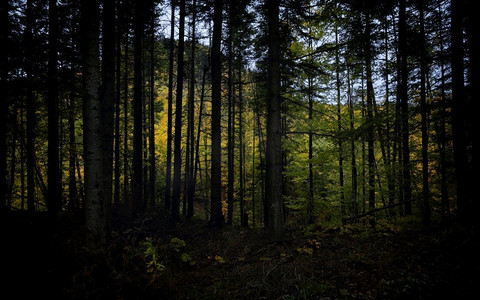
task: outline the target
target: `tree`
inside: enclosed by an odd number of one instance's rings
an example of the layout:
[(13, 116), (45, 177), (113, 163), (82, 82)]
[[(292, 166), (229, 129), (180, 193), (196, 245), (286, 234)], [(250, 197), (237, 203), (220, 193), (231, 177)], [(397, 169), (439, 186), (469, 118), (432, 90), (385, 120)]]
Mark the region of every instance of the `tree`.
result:
[(452, 78), (452, 99), (453, 103), (452, 112), (452, 124), (455, 171), (457, 199), (458, 218), (462, 221), (468, 223), (470, 218), (470, 192), (468, 182), (468, 162), (466, 148), (467, 144), (465, 134), (466, 103), (465, 99), (464, 72), (463, 27), (463, 12), (464, 8), (463, 1), (457, 0), (451, 0), (451, 56)]
[[(7, 209), (7, 183), (6, 179), (7, 165), (7, 146), (6, 139), (7, 127), (5, 122), (0, 122), (0, 199), (1, 203), (0, 212), (2, 215)], [(0, 59), (0, 88), (3, 92), (0, 101), (0, 119), (5, 120), (7, 115), (8, 107), (8, 87), (7, 83), (8, 69), (8, 59), (9, 55), (8, 51), (3, 51), (2, 57)], [(0, 17), (2, 21), (0, 36), (0, 43), (9, 49), (8, 44), (9, 39), (8, 38), (9, 23), (8, 14), (8, 1), (2, 1), (0, 8)]]
[(150, 35), (151, 33), (150, 56), (150, 120), (149, 139), (150, 161), (150, 175), (149, 179), (150, 203), (150, 208), (155, 209), (156, 201), (156, 190), (155, 186), (156, 176), (156, 169), (155, 146), (155, 32), (156, 28), (155, 23), (155, 8), (154, 1), (152, 1), (151, 22)]
[(106, 243), (106, 236), (104, 220), (104, 210), (102, 178), (103, 172), (101, 168), (102, 155), (101, 138), (101, 99), (98, 93), (100, 85), (99, 62), (99, 0), (82, 0), (81, 5), (82, 52), (83, 62), (83, 69), (82, 73), (83, 81), (83, 117), (84, 149), (85, 185), (85, 213), (87, 233), (87, 246), (93, 250), (105, 248)]
[(36, 123), (35, 112), (35, 100), (33, 92), (33, 60), (34, 60), (32, 47), (33, 31), (33, 15), (32, 0), (27, 0), (26, 17), (25, 42), (27, 46), (26, 48), (25, 70), (27, 74), (27, 97), (26, 95), (27, 111), (26, 149), (27, 159), (26, 165), (27, 171), (27, 208), (29, 212), (35, 212), (35, 192), (34, 169), (35, 164), (34, 160), (35, 148), (34, 150), (35, 132)]
[(281, 130), (281, 108), (280, 85), (280, 55), (279, 12), (279, 0), (268, 0), (266, 3), (266, 8), (268, 28), (268, 72), (267, 87), (268, 91), (267, 96), (267, 129), (266, 162), (266, 185), (265, 200), (269, 209), (269, 230), (272, 239), (277, 241), (282, 240), (285, 234), (285, 227), (282, 189), (282, 153)]
[(180, 207), (181, 179), (182, 155), (181, 151), (182, 131), (182, 118), (183, 96), (184, 66), (184, 51), (185, 47), (184, 43), (185, 19), (185, 0), (180, 0), (180, 11), (179, 20), (180, 24), (179, 31), (178, 52), (177, 71), (177, 83), (175, 111), (175, 129), (174, 152), (174, 178), (173, 187), (172, 210), (172, 219), (174, 222), (178, 221), (180, 216), (179, 211)]
[(408, 85), (407, 44), (406, 3), (406, 0), (400, 0), (399, 15), (399, 44), (400, 66), (400, 81), (399, 92), (401, 112), (401, 126), (402, 148), (402, 160), (403, 194), (405, 205), (405, 214), (408, 215), (412, 214), (411, 179), (410, 151), (409, 140), (408, 95)]
[(192, 36), (191, 47), (190, 86), (188, 104), (188, 133), (187, 135), (189, 139), (188, 143), (190, 147), (187, 147), (187, 154), (188, 158), (186, 161), (189, 170), (186, 174), (187, 178), (187, 198), (188, 206), (186, 216), (189, 219), (193, 217), (194, 209), (193, 210), (194, 192), (194, 188), (195, 184), (194, 179), (194, 158), (195, 150), (194, 123), (194, 119), (195, 83), (195, 68), (196, 60), (195, 62), (196, 39), (196, 15), (197, 13), (196, 0), (193, 0), (192, 5), (192, 25), (191, 32)]
[(228, 35), (227, 48), (228, 46), (228, 119), (227, 124), (228, 128), (227, 159), (228, 168), (227, 199), (227, 221), (229, 225), (233, 225), (233, 215), (234, 193), (234, 178), (235, 174), (234, 169), (234, 139), (234, 117), (233, 86), (233, 44), (234, 20), (235, 11), (234, 8), (234, 1), (229, 1), (229, 7), (228, 5), (229, 12)]
[(174, 43), (175, 17), (175, 6), (176, 0), (171, 0), (171, 12), (170, 33), (169, 50), (168, 93), (167, 99), (168, 103), (167, 114), (167, 142), (166, 165), (166, 176), (165, 199), (165, 208), (167, 211), (170, 210), (171, 202), (171, 165), (172, 157), (171, 159), (172, 147), (172, 137), (173, 101), (173, 87), (174, 65), (174, 49), (175, 41)]
[(422, 146), (422, 191), (423, 205), (422, 209), (423, 215), (423, 221), (425, 225), (430, 225), (430, 193), (429, 186), (428, 155), (428, 139), (427, 116), (426, 91), (426, 79), (427, 67), (425, 26), (424, 23), (424, 14), (425, 4), (423, 0), (420, 3), (420, 33), (421, 43), (420, 50), (421, 52), (420, 57), (421, 79), (420, 103), (421, 109), (421, 124)]
[(144, 211), (143, 192), (143, 182), (144, 178), (143, 173), (143, 102), (144, 98), (143, 91), (143, 86), (144, 78), (143, 74), (144, 66), (143, 54), (144, 46), (144, 31), (145, 5), (145, 1), (139, 1), (135, 3), (134, 32), (134, 89), (133, 112), (133, 120), (134, 124), (133, 135), (133, 202), (134, 213), (137, 214)]
[(48, 199), (47, 204), (50, 215), (54, 218), (60, 212), (62, 207), (61, 198), (61, 187), (59, 153), (59, 141), (58, 124), (59, 120), (58, 103), (58, 72), (57, 68), (58, 52), (57, 46), (58, 32), (57, 17), (58, 19), (56, 0), (49, 0), (49, 33), (48, 37), (49, 41), (48, 78)]
[(102, 67), (101, 71), (102, 83), (100, 89), (101, 105), (101, 138), (102, 160), (101, 160), (103, 187), (103, 193), (105, 209), (105, 221), (107, 228), (110, 226), (110, 212), (112, 204), (112, 183), (113, 161), (113, 142), (114, 120), (115, 94), (115, 0), (103, 0), (102, 45)]
[(211, 207), (210, 226), (222, 227), (224, 223), (224, 217), (222, 211), (222, 203), (221, 199), (222, 191), (221, 164), (221, 75), (221, 46), (222, 24), (223, 4), (223, 0), (214, 0), (213, 30), (211, 54), (212, 92), (212, 110), (211, 125), (212, 131), (211, 136), (212, 143), (211, 166)]

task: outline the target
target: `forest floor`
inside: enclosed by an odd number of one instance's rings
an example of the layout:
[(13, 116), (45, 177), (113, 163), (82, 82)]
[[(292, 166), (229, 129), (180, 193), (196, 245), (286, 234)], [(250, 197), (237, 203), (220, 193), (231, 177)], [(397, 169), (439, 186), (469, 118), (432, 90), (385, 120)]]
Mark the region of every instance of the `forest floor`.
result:
[(5, 276), (3, 295), (15, 295), (10, 299), (21, 299), (25, 296), (55, 296), (62, 299), (324, 299), (470, 299), (479, 294), (480, 260), (480, 247), (478, 236), (451, 223), (424, 228), (413, 219), (405, 220), (395, 225), (380, 220), (374, 230), (365, 225), (357, 224), (331, 228), (290, 226), (284, 242), (271, 242), (265, 229), (249, 229), (227, 226), (222, 229), (209, 228), (204, 221), (185, 221), (172, 228), (159, 217), (142, 219), (130, 225), (114, 225), (113, 232), (107, 251), (93, 254), (82, 246), (84, 232), (79, 225), (81, 218), (71, 216), (62, 218), (60, 227), (51, 228), (43, 217), (11, 216), (7, 221), (2, 248), (8, 250), (3, 255)]

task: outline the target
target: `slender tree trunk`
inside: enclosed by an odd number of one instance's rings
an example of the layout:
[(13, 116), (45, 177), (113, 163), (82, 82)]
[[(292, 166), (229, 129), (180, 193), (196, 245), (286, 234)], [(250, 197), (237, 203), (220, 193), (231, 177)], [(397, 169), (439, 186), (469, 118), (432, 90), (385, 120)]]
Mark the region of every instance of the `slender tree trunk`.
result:
[(232, 118), (233, 112), (232, 113), (233, 102), (233, 80), (232, 76), (233, 62), (233, 26), (234, 8), (233, 10), (234, 1), (229, 1), (229, 26), (228, 49), (228, 126), (227, 130), (228, 132), (227, 156), (228, 172), (228, 178), (227, 203), (228, 225), (233, 225), (233, 214), (234, 192), (234, 173), (235, 175), (234, 166), (234, 119)]
[[(14, 101), (13, 106), (13, 124), (16, 124), (12, 129), (12, 136), (10, 140), (11, 149), (11, 153), (10, 160), (11, 158), (10, 167), (10, 178), (8, 188), (5, 181), (5, 202), (1, 204), (6, 206), (2, 208), (2, 213), (6, 213), (6, 212), (11, 210), (11, 206), (13, 198), (13, 194), (15, 186), (15, 174), (17, 166), (16, 167), (17, 161), (16, 156), (18, 134), (18, 130), (19, 126), (18, 121), (18, 103)], [(7, 171), (7, 167), (5, 167), (5, 180), (6, 180)], [(4, 142), (7, 144), (7, 141)], [(4, 146), (7, 147), (7, 145)], [(4, 154), (7, 155), (7, 153)]]
[(421, 47), (420, 45), (421, 53), (420, 61), (421, 73), (421, 93), (420, 97), (421, 115), (422, 149), (422, 180), (423, 184), (422, 189), (423, 206), (422, 208), (423, 222), (426, 226), (430, 224), (430, 216), (431, 212), (430, 203), (429, 177), (428, 162), (428, 139), (427, 116), (426, 91), (426, 82), (427, 64), (425, 35), (424, 20), (424, 1), (420, 1), (420, 25)]
[(35, 100), (33, 92), (33, 55), (32, 51), (33, 29), (32, 0), (27, 0), (26, 24), (26, 43), (28, 46), (26, 50), (25, 70), (27, 74), (27, 110), (26, 114), (27, 118), (26, 141), (26, 150), (27, 160), (26, 164), (27, 172), (27, 208), (29, 212), (35, 212), (35, 192), (34, 169), (34, 153), (35, 131), (36, 124), (35, 115)]
[(314, 223), (314, 217), (313, 213), (314, 207), (314, 189), (313, 166), (313, 132), (312, 128), (313, 124), (313, 97), (312, 92), (313, 84), (310, 72), (309, 71), (308, 86), (308, 91), (309, 113), (308, 117), (309, 121), (308, 144), (309, 173), (309, 195), (307, 207), (308, 221), (309, 225)]
[(144, 22), (143, 20), (145, 16), (144, 10), (145, 10), (143, 1), (139, 1), (135, 3), (134, 32), (134, 89), (133, 112), (133, 119), (134, 123), (133, 134), (133, 200), (134, 215), (144, 211), (143, 202), (143, 182), (144, 178), (143, 173), (143, 102), (144, 98), (143, 91), (143, 72), (144, 26)]
[(211, 123), (212, 133), (211, 141), (212, 145), (211, 164), (211, 208), (210, 225), (218, 227), (222, 227), (224, 223), (224, 217), (222, 211), (222, 203), (221, 199), (222, 191), (221, 164), (221, 47), (223, 0), (214, 0), (213, 32), (211, 53), (212, 79), (212, 116)]
[(175, 43), (174, 39), (175, 19), (175, 6), (176, 0), (172, 0), (171, 3), (170, 43), (169, 50), (169, 69), (168, 90), (167, 103), (168, 101), (167, 116), (167, 144), (166, 167), (166, 177), (165, 200), (165, 208), (168, 212), (171, 207), (171, 176), (172, 146), (172, 133), (173, 105), (173, 90), (174, 56), (174, 47)]
[(408, 77), (407, 54), (406, 9), (406, 0), (400, 0), (399, 25), (399, 41), (400, 63), (400, 85), (399, 87), (400, 91), (399, 95), (401, 99), (401, 123), (402, 145), (402, 159), (403, 193), (405, 205), (405, 214), (409, 216), (412, 212), (411, 195), (410, 152), (409, 142), (408, 101)]
[[(68, 190), (69, 188), (69, 210), (75, 210), (79, 208), (78, 201), (77, 188), (77, 184), (75, 172), (76, 159), (77, 153), (76, 145), (75, 124), (75, 99), (76, 95), (75, 74), (75, 69), (71, 66), (70, 73), (70, 89), (69, 104), (68, 115), (69, 137), (69, 162), (68, 167), (69, 173), (68, 177), (69, 183)], [(72, 38), (72, 45), (74, 43)]]
[(194, 104), (195, 98), (195, 68), (196, 32), (196, 0), (193, 0), (192, 5), (192, 33), (191, 56), (190, 90), (189, 93), (188, 109), (189, 113), (188, 128), (190, 139), (190, 153), (189, 155), (190, 159), (186, 161), (189, 166), (187, 193), (187, 212), (186, 216), (189, 220), (193, 217), (194, 209), (193, 205), (194, 199), (194, 162), (195, 146), (194, 128), (195, 108)]
[(464, 125), (466, 114), (465, 110), (466, 106), (464, 82), (464, 64), (463, 25), (462, 27), (463, 19), (462, 13), (464, 8), (463, 1), (457, 0), (451, 0), (452, 10), (451, 14), (452, 22), (451, 28), (452, 44), (451, 62), (452, 70), (452, 98), (453, 102), (452, 113), (452, 120), (453, 142), (455, 171), (457, 194), (457, 209), (458, 217), (460, 221), (468, 223), (471, 215), (470, 206), (468, 179), (468, 164), (466, 148), (467, 144), (465, 134), (466, 126)]
[(85, 212), (87, 232), (87, 247), (94, 249), (101, 249), (105, 247), (106, 243), (106, 237), (104, 219), (104, 211), (101, 160), (102, 162), (101, 131), (101, 101), (98, 93), (100, 80), (99, 67), (99, 2), (90, 0), (82, 0), (82, 28), (83, 66), (84, 94), (83, 102), (84, 154), (85, 180)]
[(239, 149), (240, 153), (239, 168), (240, 191), (239, 191), (241, 210), (241, 225), (244, 227), (248, 227), (248, 216), (246, 212), (245, 197), (245, 150), (244, 135), (243, 122), (244, 124), (243, 115), (243, 95), (242, 72), (242, 68), (243, 68), (241, 55), (238, 56), (239, 64), (239, 76), (238, 80), (239, 84), (238, 90), (239, 110)]
[[(120, 141), (121, 143), (120, 134), (120, 118), (121, 82), (121, 38), (120, 17), (117, 15), (116, 24), (116, 52), (115, 56), (116, 60), (115, 73), (115, 119), (114, 146), (114, 179), (113, 206), (117, 208), (120, 204)], [(120, 1), (116, 1), (116, 6), (117, 14), (120, 8)]]
[[(381, 138), (382, 143), (381, 147), (387, 149), (381, 153), (385, 155), (384, 161), (386, 169), (387, 176), (388, 196), (388, 202), (389, 206), (393, 206), (395, 199), (395, 185), (392, 167), (391, 142), (391, 120), (390, 118), (391, 114), (390, 97), (389, 72), (388, 63), (389, 59), (388, 34), (389, 23), (388, 21), (388, 17), (386, 14), (385, 19), (385, 59), (386, 63), (385, 68), (385, 107), (386, 121), (385, 139)], [(395, 210), (392, 208), (390, 211), (390, 215), (395, 215)]]
[(123, 119), (124, 127), (124, 133), (123, 131), (124, 139), (124, 150), (123, 154), (124, 158), (124, 170), (123, 168), (124, 174), (124, 180), (123, 185), (124, 189), (123, 193), (124, 199), (124, 205), (133, 211), (133, 203), (130, 198), (129, 193), (129, 175), (128, 173), (129, 167), (128, 140), (129, 140), (128, 133), (128, 112), (129, 108), (128, 104), (129, 100), (129, 59), (128, 61), (129, 53), (129, 28), (127, 23), (127, 26), (125, 36), (125, 46), (124, 69), (124, 87), (123, 85), (124, 93), (124, 100), (123, 104), (124, 112), (124, 121)]
[(151, 34), (150, 57), (150, 126), (149, 139), (150, 161), (150, 176), (149, 178), (150, 206), (151, 210), (156, 208), (156, 168), (155, 145), (155, 32), (156, 28), (155, 23), (155, 7), (154, 2), (152, 2), (151, 23)]
[[(371, 65), (372, 65), (371, 44), (371, 34), (370, 13), (366, 11), (365, 44), (365, 56), (367, 88), (367, 117), (366, 121), (368, 125), (367, 133), (368, 153), (368, 171), (369, 177), (368, 181), (369, 191), (369, 209), (371, 210), (375, 208), (375, 166), (374, 143), (374, 127), (375, 127), (373, 119), (374, 101), (374, 95)], [(371, 225), (374, 226), (375, 222), (374, 216), (372, 216)]]
[(285, 234), (285, 226), (283, 200), (282, 167), (281, 116), (280, 75), (280, 48), (279, 25), (279, 0), (269, 0), (266, 2), (268, 29), (268, 76), (267, 87), (268, 91), (267, 106), (267, 129), (266, 172), (266, 201), (269, 208), (269, 226), (271, 238), (277, 241), (283, 239)]
[[(308, 98), (308, 109), (309, 107), (308, 116), (309, 123), (308, 140), (308, 160), (309, 178), (309, 182), (308, 199), (307, 206), (308, 224), (314, 224), (314, 188), (313, 165), (313, 115), (313, 76), (311, 70), (308, 70), (308, 76), (307, 80), (308, 88), (307, 94)], [(312, 33), (309, 29), (309, 34), (308, 45), (309, 49), (312, 49)], [(312, 56), (309, 60), (309, 63), (312, 64), (313, 62)]]
[(199, 115), (198, 122), (198, 126), (196, 138), (195, 157), (195, 164), (193, 176), (193, 186), (192, 188), (194, 192), (195, 190), (197, 174), (200, 163), (199, 148), (200, 140), (200, 136), (202, 124), (202, 115), (204, 103), (204, 98), (206, 79), (206, 75), (208, 70), (208, 66), (204, 66), (203, 71), (202, 81), (202, 85), (200, 99)]
[[(7, 134), (6, 122), (0, 122), (0, 197), (1, 205), (0, 212), (3, 216), (7, 209), (7, 186), (6, 182), (7, 162), (7, 145), (6, 140)], [(8, 108), (8, 87), (7, 83), (8, 71), (8, 52), (3, 50), (0, 65), (0, 89), (2, 93), (0, 100), (0, 120), (6, 120)], [(7, 50), (9, 42), (8, 35), (9, 30), (8, 9), (9, 8), (8, 1), (2, 1), (0, 5), (0, 17), (1, 21), (0, 42)]]
[[(447, 166), (446, 153), (447, 149), (446, 147), (447, 143), (446, 138), (446, 121), (447, 117), (446, 106), (447, 108), (446, 85), (445, 63), (444, 56), (445, 58), (443, 39), (440, 39), (440, 55), (441, 59), (440, 63), (441, 73), (441, 93), (440, 116), (440, 126), (439, 139), (438, 143), (440, 159), (440, 174), (441, 178), (440, 182), (441, 198), (441, 211), (442, 219), (445, 219), (445, 217), (450, 215), (450, 204), (448, 192), (447, 179)], [(442, 20), (440, 17), (439, 28), (439, 34), (443, 33), (442, 26)]]
[(102, 45), (102, 70), (101, 100), (101, 140), (102, 156), (101, 160), (103, 193), (105, 210), (105, 223), (107, 237), (110, 231), (111, 222), (110, 218), (112, 202), (113, 149), (114, 117), (115, 95), (115, 0), (103, 0)]
[(76, 152), (75, 125), (75, 120), (73, 114), (73, 109), (74, 101), (71, 95), (70, 102), (70, 109), (69, 116), (68, 120), (69, 126), (69, 188), (68, 186), (69, 192), (69, 206), (70, 210), (74, 210), (78, 209), (77, 184), (75, 172)]
[(252, 179), (251, 183), (252, 193), (252, 228), (255, 229), (256, 223), (256, 211), (255, 192), (256, 185), (255, 178), (255, 149), (256, 145), (255, 143), (256, 139), (255, 128), (255, 118), (253, 115), (252, 122), (253, 127), (252, 132)]
[(173, 187), (172, 210), (172, 220), (175, 222), (179, 220), (180, 193), (181, 185), (181, 171), (182, 161), (181, 152), (182, 130), (182, 116), (183, 94), (184, 68), (184, 49), (185, 13), (185, 0), (180, 0), (180, 25), (179, 30), (178, 53), (177, 89), (175, 110), (176, 108), (175, 117), (175, 129), (174, 152), (174, 180)]
[[(353, 207), (354, 215), (359, 215), (358, 204), (358, 195), (357, 191), (358, 189), (357, 168), (356, 159), (355, 140), (353, 136), (350, 143), (351, 157), (352, 179), (352, 185), (351, 196)], [(347, 67), (347, 75), (348, 91), (347, 89), (348, 97), (349, 114), (350, 122), (350, 129), (353, 133), (355, 129), (354, 122), (354, 112), (353, 101), (351, 91), (350, 73), (350, 69), (351, 68)]]
[(20, 210), (24, 212), (25, 206), (25, 159), (26, 161), (25, 154), (25, 144), (26, 144), (25, 140), (25, 136), (24, 107), (24, 103), (22, 103), (20, 107), (20, 189), (21, 205)]
[(343, 157), (343, 141), (341, 135), (342, 128), (341, 121), (341, 95), (340, 90), (341, 86), (340, 79), (340, 64), (339, 53), (338, 46), (339, 48), (338, 39), (338, 29), (339, 28), (335, 27), (335, 34), (336, 50), (335, 54), (336, 74), (336, 81), (337, 103), (337, 122), (338, 148), (339, 178), (340, 192), (341, 212), (342, 216), (345, 216), (345, 208), (344, 183)]
[[(365, 213), (366, 209), (366, 182), (367, 184), (366, 175), (366, 161), (367, 163), (366, 155), (365, 136), (366, 135), (362, 134), (362, 213)], [(366, 110), (365, 101), (364, 90), (365, 92), (364, 85), (364, 77), (363, 72), (362, 70), (361, 86), (362, 84), (361, 91), (361, 108), (362, 122), (366, 122)]]

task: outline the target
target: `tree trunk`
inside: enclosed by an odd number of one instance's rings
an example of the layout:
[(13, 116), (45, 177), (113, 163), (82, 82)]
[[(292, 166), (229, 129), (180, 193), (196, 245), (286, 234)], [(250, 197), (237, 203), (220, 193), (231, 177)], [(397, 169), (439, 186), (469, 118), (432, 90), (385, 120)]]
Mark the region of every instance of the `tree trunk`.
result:
[(189, 220), (193, 217), (194, 209), (193, 205), (194, 199), (194, 185), (195, 187), (194, 178), (194, 162), (195, 146), (194, 128), (195, 108), (194, 104), (195, 98), (195, 60), (196, 38), (195, 39), (196, 31), (196, 0), (193, 0), (192, 5), (192, 34), (191, 55), (190, 86), (188, 106), (188, 129), (190, 140), (190, 147), (189, 160), (186, 161), (189, 166), (187, 192), (187, 212), (186, 216)]
[(178, 58), (177, 65), (178, 69), (177, 74), (177, 89), (175, 110), (176, 108), (175, 117), (175, 129), (174, 152), (174, 180), (173, 187), (172, 210), (172, 220), (175, 222), (179, 220), (180, 193), (181, 187), (181, 171), (182, 161), (181, 152), (182, 130), (183, 81), (184, 81), (184, 49), (185, 13), (185, 0), (180, 0), (180, 25), (179, 30), (178, 53)]
[[(352, 137), (350, 143), (351, 156), (352, 180), (351, 199), (353, 206), (354, 215), (359, 215), (358, 204), (358, 195), (357, 191), (358, 187), (357, 171), (356, 156), (355, 143), (355, 139), (356, 138)], [(348, 97), (349, 114), (350, 122), (350, 129), (353, 133), (355, 129), (354, 122), (354, 114), (353, 101), (351, 92), (350, 71), (349, 65), (347, 68), (347, 77), (348, 91), (347, 89)]]
[(244, 227), (248, 227), (248, 216), (246, 212), (245, 197), (245, 150), (244, 135), (243, 122), (244, 124), (243, 115), (243, 97), (242, 74), (242, 68), (243, 68), (241, 55), (238, 56), (239, 64), (239, 85), (238, 89), (239, 111), (239, 148), (240, 152), (239, 169), (240, 191), (241, 219), (241, 225)]
[(149, 134), (150, 166), (149, 188), (150, 196), (150, 208), (155, 210), (156, 204), (156, 169), (155, 146), (155, 29), (156, 31), (155, 22), (155, 7), (154, 2), (152, 2), (151, 23), (151, 34), (150, 57), (150, 113), (150, 130)]
[(228, 119), (227, 130), (228, 134), (227, 155), (228, 173), (227, 206), (228, 224), (231, 225), (233, 224), (233, 214), (234, 192), (234, 177), (235, 173), (234, 168), (234, 124), (234, 120), (232, 116), (234, 112), (232, 111), (233, 105), (233, 80), (232, 76), (233, 64), (233, 26), (234, 8), (233, 10), (234, 1), (229, 1), (229, 26), (228, 49)]
[(276, 241), (283, 240), (285, 233), (285, 226), (283, 200), (282, 171), (282, 154), (281, 131), (281, 108), (280, 85), (280, 50), (279, 21), (279, 0), (269, 0), (266, 2), (267, 8), (268, 36), (268, 76), (267, 87), (268, 91), (267, 96), (267, 126), (266, 173), (266, 201), (269, 208), (269, 227), (271, 238)]
[[(0, 199), (1, 203), (0, 214), (6, 212), (7, 206), (7, 183), (6, 179), (7, 165), (7, 146), (6, 139), (7, 133), (6, 122), (0, 122)], [(8, 107), (8, 87), (7, 83), (8, 71), (8, 51), (3, 51), (0, 63), (0, 90), (2, 91), (2, 95), (0, 99), (0, 119), (5, 120), (7, 115)], [(8, 1), (2, 1), (0, 8), (0, 17), (2, 21), (0, 36), (0, 42), (7, 50), (9, 45), (8, 32), (9, 25), (8, 14), (8, 7), (9, 9)]]
[(167, 103), (168, 101), (167, 116), (167, 143), (166, 166), (166, 176), (165, 199), (165, 208), (168, 212), (171, 207), (171, 172), (172, 150), (172, 133), (173, 105), (173, 90), (174, 56), (174, 47), (175, 43), (174, 39), (175, 19), (175, 6), (176, 0), (171, 0), (171, 12), (170, 35), (169, 58), (169, 69), (168, 90)]
[[(366, 12), (365, 43), (365, 65), (366, 69), (367, 91), (367, 120), (366, 118), (367, 126), (368, 160), (368, 171), (369, 177), (368, 181), (369, 191), (369, 209), (372, 210), (375, 208), (375, 166), (374, 143), (374, 128), (375, 126), (373, 118), (374, 102), (374, 95), (372, 75), (371, 35), (370, 13)], [(374, 215), (371, 220), (371, 226), (375, 225)]]
[(465, 125), (464, 123), (466, 114), (465, 110), (466, 104), (464, 82), (464, 67), (463, 62), (464, 58), (463, 31), (463, 1), (457, 0), (451, 0), (452, 10), (451, 14), (452, 22), (451, 28), (452, 44), (451, 62), (452, 70), (452, 98), (453, 102), (452, 113), (452, 127), (453, 137), (454, 159), (456, 183), (457, 195), (457, 207), (459, 220), (463, 222), (468, 222), (471, 216), (470, 205), (468, 179), (468, 164), (466, 148)]
[(340, 91), (341, 87), (340, 78), (340, 64), (339, 53), (338, 46), (339, 48), (338, 39), (338, 29), (339, 28), (335, 27), (335, 36), (336, 50), (335, 54), (336, 74), (337, 110), (337, 120), (338, 150), (339, 176), (340, 194), (341, 212), (342, 216), (345, 216), (345, 208), (344, 183), (343, 156), (343, 141), (341, 135), (342, 128), (341, 121), (341, 95)]
[[(120, 204), (120, 140), (120, 117), (121, 81), (121, 37), (120, 18), (121, 17), (117, 16), (116, 25), (116, 53), (115, 82), (115, 120), (114, 147), (114, 179), (113, 206), (117, 208)], [(120, 8), (120, 1), (116, 2), (118, 12)]]
[(115, 89), (115, 0), (103, 0), (103, 25), (102, 40), (102, 67), (101, 106), (101, 134), (102, 162), (101, 160), (103, 193), (105, 209), (105, 222), (107, 236), (110, 230), (110, 218), (112, 202), (112, 184), (113, 162), (113, 143), (114, 121)]
[(144, 178), (143, 173), (143, 102), (144, 98), (143, 91), (143, 74), (144, 68), (143, 64), (144, 24), (145, 10), (143, 1), (139, 1), (135, 3), (134, 32), (134, 89), (133, 112), (133, 165), (133, 213), (136, 214), (143, 212), (144, 208), (143, 196), (143, 182)]
[(422, 193), (423, 203), (422, 210), (423, 222), (426, 226), (430, 224), (430, 194), (429, 187), (428, 154), (428, 139), (427, 116), (426, 91), (426, 75), (427, 71), (426, 40), (424, 24), (424, 1), (420, 1), (420, 32), (421, 44), (420, 48), (421, 52), (420, 62), (421, 74), (421, 93), (420, 97), (421, 115), (422, 150)]
[(133, 204), (129, 196), (129, 175), (128, 171), (129, 167), (128, 157), (129, 159), (128, 150), (128, 142), (129, 138), (128, 133), (128, 125), (129, 121), (128, 116), (129, 105), (128, 107), (129, 97), (128, 93), (129, 91), (129, 59), (128, 61), (129, 53), (129, 28), (128, 23), (125, 34), (125, 46), (124, 69), (124, 87), (123, 85), (124, 93), (123, 105), (124, 113), (123, 117), (124, 129), (123, 135), (124, 137), (124, 143), (123, 156), (124, 158), (123, 163), (124, 179), (123, 186), (124, 190), (123, 193), (124, 201), (124, 205), (133, 211)]
[(409, 216), (412, 212), (411, 197), (410, 150), (409, 144), (408, 99), (408, 76), (407, 53), (407, 42), (406, 19), (406, 0), (400, 0), (399, 21), (399, 44), (400, 66), (400, 86), (399, 84), (400, 93), (399, 91), (401, 111), (401, 124), (402, 146), (402, 162), (403, 194), (405, 205), (405, 214)]
[(102, 159), (101, 136), (101, 101), (98, 93), (100, 80), (99, 67), (99, 2), (90, 0), (82, 0), (82, 22), (83, 38), (82, 42), (83, 64), (83, 78), (84, 82), (83, 107), (84, 151), (85, 183), (85, 213), (87, 232), (87, 247), (94, 249), (103, 249), (106, 245), (106, 238), (104, 222), (104, 210), (102, 182), (102, 174), (101, 163)]
[(26, 163), (27, 175), (27, 209), (31, 213), (35, 211), (35, 192), (34, 169), (34, 146), (36, 122), (35, 115), (35, 101), (33, 91), (33, 55), (32, 51), (33, 29), (32, 0), (27, 0), (26, 24), (26, 35), (25, 40), (27, 45), (25, 63), (25, 70), (27, 74), (27, 95), (26, 99), (27, 109), (26, 115), (27, 119), (26, 140), (26, 153), (27, 159)]
[(211, 164), (211, 209), (210, 226), (222, 227), (224, 223), (224, 217), (222, 211), (222, 201), (221, 197), (222, 193), (221, 162), (221, 74), (221, 47), (223, 0), (214, 0), (213, 32), (211, 54), (212, 80), (212, 115), (211, 122), (212, 134), (211, 141), (212, 145)]

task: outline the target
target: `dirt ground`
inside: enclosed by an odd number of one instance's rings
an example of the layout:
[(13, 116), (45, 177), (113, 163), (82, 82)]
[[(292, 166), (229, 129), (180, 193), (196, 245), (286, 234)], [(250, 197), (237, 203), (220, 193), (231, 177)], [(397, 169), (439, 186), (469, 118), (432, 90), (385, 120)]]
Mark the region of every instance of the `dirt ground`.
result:
[(326, 299), (428, 299), (433, 298), (470, 299), (479, 293), (480, 244), (476, 234), (451, 223), (423, 229), (414, 222), (396, 225), (380, 221), (374, 230), (363, 224), (357, 224), (328, 228), (318, 226), (289, 228), (284, 242), (271, 242), (265, 229), (247, 229), (227, 226), (222, 229), (209, 228), (203, 221), (186, 221), (172, 227), (159, 216), (141, 219), (128, 226), (115, 226), (107, 250), (95, 254), (83, 247), (83, 233), (75, 217), (65, 217), (59, 226), (52, 228), (41, 215), (33, 218), (17, 217), (8, 219), (5, 225), (4, 255), (5, 295), (13, 293), (15, 300), (25, 296), (54, 296), (66, 299)]

